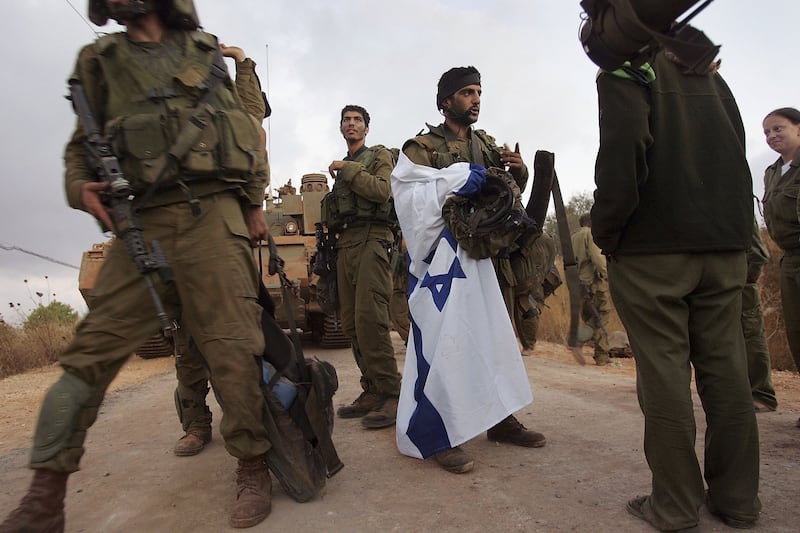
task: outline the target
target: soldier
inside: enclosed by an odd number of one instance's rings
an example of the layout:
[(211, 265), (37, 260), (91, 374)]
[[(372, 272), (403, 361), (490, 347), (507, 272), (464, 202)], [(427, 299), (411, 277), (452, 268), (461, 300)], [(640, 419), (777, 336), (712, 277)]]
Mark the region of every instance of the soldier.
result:
[(522, 348), (521, 352), (523, 356), (533, 355), (537, 337), (539, 322), (545, 300), (553, 292), (545, 292), (546, 277), (555, 267), (555, 247), (552, 238), (544, 232), (534, 243), (533, 252), (529, 257), (523, 257), (516, 261), (512, 255), (512, 268), (516, 282), (515, 293), (514, 320)]
[(408, 290), (408, 275), (406, 261), (406, 249), (405, 242), (399, 229), (397, 229), (398, 237), (395, 242), (399, 242), (399, 249), (395, 251), (392, 260), (393, 265), (392, 272), (392, 293), (390, 301), (390, 317), (394, 328), (398, 333), (405, 344), (407, 344), (410, 330), (409, 313), (407, 296)]
[(769, 351), (765, 335), (763, 315), (760, 302), (760, 291), (757, 283), (761, 273), (763, 265), (769, 260), (769, 254), (761, 238), (758, 224), (754, 217), (753, 226), (752, 242), (747, 259), (747, 276), (742, 295), (742, 325), (747, 353), (748, 369), (748, 375), (750, 382), (754, 408), (757, 413), (775, 411), (778, 404), (773, 383), (771, 377), (771, 363)]
[(338, 233), (336, 269), (339, 306), (344, 334), (351, 338), (354, 357), (361, 372), (362, 394), (350, 405), (339, 408), (337, 412), (341, 418), (361, 418), (362, 427), (373, 429), (389, 427), (395, 424), (401, 377), (398, 371), (390, 335), (389, 303), (392, 291), (391, 268), (391, 252), (394, 239), (393, 228), (396, 222), (391, 196), (390, 174), (394, 165), (392, 153), (381, 145), (367, 147), (365, 140), (369, 130), (370, 115), (362, 106), (348, 105), (341, 110), (340, 130), (347, 145), (347, 154), (343, 160), (333, 160), (328, 169), (335, 182), (332, 191), (323, 201), (324, 223), (332, 231)]
[[(403, 151), (410, 161), (416, 164), (437, 169), (442, 169), (458, 162), (469, 162), (485, 167), (508, 168), (520, 191), (524, 190), (528, 177), (528, 171), (519, 152), (497, 146), (494, 139), (482, 130), (476, 130), (472, 126), (479, 118), (482, 92), (480, 74), (475, 67), (454, 67), (444, 73), (439, 80), (436, 100), (437, 108), (444, 114), (444, 123), (437, 126), (428, 125), (429, 132), (410, 139), (403, 145)], [(543, 434), (526, 429), (512, 414), (489, 430), (486, 435), (490, 440), (528, 447), (541, 447), (547, 443)], [(508, 254), (502, 254), (492, 258), (509, 317), (513, 322), (513, 305), (515, 280)], [(455, 473), (464, 473), (472, 469), (473, 462), (470, 456), (457, 446), (438, 453), (433, 457), (445, 470)]]
[[(185, 434), (178, 440), (173, 449), (175, 456), (196, 456), (212, 438), (212, 414), (206, 402), (206, 397), (209, 391), (209, 378), (207, 366), (195, 343), (188, 340), (186, 332), (181, 328), (178, 355), (175, 360), (178, 384), (175, 391), (175, 399), (176, 409)], [(264, 118), (269, 115), (267, 100), (261, 89), (261, 85), (255, 70), (256, 63), (246, 55), (240, 47), (220, 45), (223, 56), (234, 58), (236, 71), (235, 82), (236, 90), (245, 110), (260, 122)], [(265, 134), (262, 138), (265, 144)], [(264, 128), (259, 128), (262, 133)]]
[(572, 235), (572, 244), (577, 262), (583, 297), (581, 309), (582, 320), (592, 329), (592, 340), (594, 347), (594, 358), (596, 365), (603, 366), (609, 364), (609, 345), (607, 331), (607, 327), (611, 311), (609, 298), (606, 260), (592, 238), (590, 213), (584, 213), (579, 218), (580, 229)]
[[(661, 531), (697, 529), (700, 507), (705, 502), (709, 511), (731, 527), (752, 528), (759, 515), (759, 438), (747, 373), (745, 346), (741, 325), (741, 298), (746, 275), (746, 250), (750, 247), (752, 228), (752, 182), (745, 154), (744, 129), (733, 94), (718, 72), (713, 55), (689, 68), (670, 49), (657, 53), (638, 69), (627, 66), (614, 71), (601, 71), (597, 78), (601, 140), (596, 165), (594, 203), (591, 212), (593, 238), (608, 258), (609, 284), (613, 302), (628, 333), (636, 362), (638, 399), (644, 416), (644, 450), (652, 475), (652, 492), (628, 501), (627, 511)], [(704, 471), (695, 454), (696, 427), (691, 395), (691, 381), (693, 369), (707, 424), (704, 445)], [(685, 26), (681, 36), (702, 40), (705, 36)]]
[[(182, 320), (205, 356), (215, 391), (224, 399), (221, 430), (228, 452), (238, 459), (236, 500), (229, 519), (233, 527), (250, 527), (264, 520), (271, 510), (271, 482), (264, 456), (271, 445), (263, 423), (264, 400), (260, 388), (260, 370), (254, 359), (265, 351), (257, 295), (258, 275), (250, 248), (268, 234), (261, 207), (268, 169), (258, 123), (245, 112), (227, 75), (216, 86), (209, 75), (215, 61), (222, 63), (215, 36), (198, 31), (198, 18), (191, 0), (158, 1), (94, 0), (89, 3), (89, 18), (101, 26), (111, 17), (127, 28), (125, 32), (105, 35), (81, 50), (71, 82), (82, 85), (92, 112), (104, 134), (108, 134), (134, 196), (133, 205), (146, 243), (159, 242), (173, 275), (155, 286), (166, 313)], [(78, 327), (75, 337), (59, 359), (65, 372), (44, 397), (29, 462), (34, 474), (28, 494), (2, 525), (0, 531), (56, 531), (64, 529), (64, 500), (68, 475), (78, 470), (87, 431), (97, 417), (106, 389), (135, 348), (160, 326), (146, 282), (123, 245), (112, 247), (93, 291), (93, 308)], [(79, 126), (65, 149), (65, 185), (69, 205), (89, 212), (108, 228), (131, 221), (111, 215), (99, 196), (109, 183), (96, 181), (87, 162), (84, 130)], [(206, 125), (190, 152), (174, 165), (163, 167), (159, 158), (171, 149), (190, 118)], [(209, 86), (218, 87), (201, 108), (194, 108)], [(155, 171), (160, 174), (164, 175), (158, 186), (150, 187)], [(237, 145), (213, 141), (235, 135)]]

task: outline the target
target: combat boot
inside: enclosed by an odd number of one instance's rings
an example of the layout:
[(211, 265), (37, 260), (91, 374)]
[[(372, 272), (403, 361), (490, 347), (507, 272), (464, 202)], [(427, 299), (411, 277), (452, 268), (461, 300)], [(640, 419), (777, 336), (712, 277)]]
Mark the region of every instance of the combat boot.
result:
[(237, 474), (237, 497), (230, 518), (230, 525), (235, 528), (246, 528), (251, 527), (263, 521), (271, 513), (271, 477), (263, 455), (256, 458), (246, 460), (240, 459), (238, 463)]
[(65, 518), (64, 511), (64, 503), (67, 481), (69, 474), (42, 469), (36, 469), (28, 492), (23, 498), (20, 504), (6, 519), (0, 526), (0, 533), (21, 533), (25, 532), (48, 533), (60, 533), (64, 531)]
[(610, 364), (610, 358), (608, 353), (604, 352), (595, 352), (593, 357), (597, 366), (604, 366)]
[(487, 431), (487, 439), (497, 442), (505, 442), (519, 446), (536, 448), (543, 447), (546, 443), (545, 437), (540, 433), (529, 430), (516, 419), (513, 415), (509, 415), (508, 417)]
[(381, 402), (380, 406), (374, 409), (362, 418), (362, 426), (369, 429), (376, 429), (388, 427), (395, 425), (399, 396), (389, 395), (379, 395)]
[(359, 396), (351, 405), (338, 408), (337, 413), (340, 418), (359, 418), (363, 417), (372, 411), (380, 407), (383, 401), (383, 397), (377, 393), (366, 390), (359, 395)]
[(212, 439), (211, 429), (202, 429), (190, 428), (184, 436), (179, 439), (173, 449), (174, 455), (181, 457), (186, 456), (195, 456), (203, 450), (205, 445), (209, 443)]
[(436, 453), (432, 458), (444, 469), (449, 472), (458, 474), (467, 473), (473, 469), (474, 463), (471, 457), (458, 446)]

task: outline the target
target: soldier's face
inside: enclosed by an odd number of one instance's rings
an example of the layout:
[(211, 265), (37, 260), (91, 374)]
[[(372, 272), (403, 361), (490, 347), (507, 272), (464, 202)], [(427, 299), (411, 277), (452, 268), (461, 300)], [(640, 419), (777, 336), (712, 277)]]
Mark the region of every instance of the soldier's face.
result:
[(767, 144), (775, 151), (782, 155), (786, 159), (792, 158), (800, 148), (800, 124), (794, 124), (785, 117), (778, 115), (770, 115), (763, 121), (763, 126)]
[(353, 111), (346, 111), (342, 119), (340, 126), (340, 131), (347, 142), (364, 140), (368, 130), (363, 117), (360, 113)]
[(480, 110), (480, 103), (482, 91), (480, 85), (468, 85), (447, 98), (444, 103), (446, 111), (452, 119), (461, 124), (468, 126), (478, 121)]

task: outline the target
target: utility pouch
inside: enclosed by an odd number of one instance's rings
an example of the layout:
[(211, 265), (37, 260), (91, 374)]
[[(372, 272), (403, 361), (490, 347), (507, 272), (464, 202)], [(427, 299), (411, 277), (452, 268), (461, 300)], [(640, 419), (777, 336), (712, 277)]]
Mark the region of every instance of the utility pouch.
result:
[(252, 173), (256, 166), (257, 157), (264, 154), (259, 133), (255, 119), (244, 111), (236, 109), (232, 110), (216, 111), (216, 122), (220, 137), (219, 161), (224, 174), (243, 175)]
[(329, 192), (321, 199), (321, 220), (326, 227), (335, 231), (341, 229), (343, 222), (340, 217), (334, 192)]
[[(197, 134), (191, 136), (192, 142), (185, 150), (185, 154), (181, 156), (179, 165), (182, 171), (190, 177), (197, 176), (204, 177), (218, 174), (219, 167), (215, 156), (219, 145), (219, 138), (218, 131), (211, 116), (205, 112), (201, 117), (203, 127)], [(171, 144), (178, 140), (183, 132), (183, 128), (197, 128), (195, 121), (190, 120), (198, 111), (193, 108), (182, 108), (175, 111), (170, 118)]]
[[(156, 180), (165, 160), (165, 156), (170, 144), (168, 137), (166, 120), (159, 114), (138, 114), (130, 116), (125, 116), (115, 119), (107, 124), (106, 129), (110, 134), (112, 147), (119, 160), (122, 172), (131, 185), (134, 194), (142, 192)], [(169, 181), (175, 175), (167, 175), (164, 180)]]

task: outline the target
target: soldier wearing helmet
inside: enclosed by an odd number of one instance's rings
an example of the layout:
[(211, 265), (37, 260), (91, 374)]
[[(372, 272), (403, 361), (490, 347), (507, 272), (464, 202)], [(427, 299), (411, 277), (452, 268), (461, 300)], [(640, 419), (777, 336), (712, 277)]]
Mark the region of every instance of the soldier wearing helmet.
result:
[[(264, 352), (256, 269), (250, 248), (268, 234), (261, 207), (269, 170), (259, 123), (245, 111), (232, 82), (226, 75), (215, 85), (211, 80), (212, 66), (225, 67), (215, 36), (197, 30), (198, 22), (192, 1), (91, 0), (88, 14), (97, 25), (113, 18), (126, 27), (126, 32), (105, 35), (81, 50), (70, 82), (83, 87), (89, 108), (112, 147), (133, 193), (132, 209), (136, 210), (145, 243), (159, 242), (173, 275), (155, 286), (168, 315), (181, 319), (205, 358), (224, 413), (221, 429), (227, 451), (238, 459), (236, 500), (229, 520), (232, 527), (250, 527), (264, 520), (271, 510), (271, 482), (264, 456), (271, 445), (263, 423), (264, 398), (260, 389), (260, 370), (253, 359)], [(78, 470), (86, 434), (98, 415), (105, 390), (134, 349), (160, 327), (145, 281), (122, 245), (111, 249), (93, 291), (93, 308), (81, 323), (72, 342), (59, 359), (65, 373), (48, 391), (42, 405), (29, 463), (35, 474), (28, 493), (1, 526), (0, 531), (60, 531), (65, 528), (64, 500), (68, 475)], [(87, 161), (86, 134), (79, 126), (65, 148), (65, 186), (69, 205), (87, 212), (114, 231), (115, 222), (99, 195), (109, 184), (97, 181)], [(199, 121), (205, 125), (175, 164), (162, 165), (188, 121)]]

